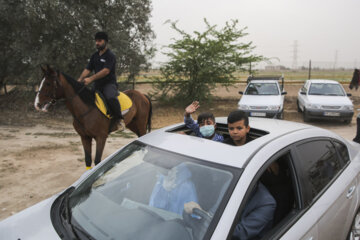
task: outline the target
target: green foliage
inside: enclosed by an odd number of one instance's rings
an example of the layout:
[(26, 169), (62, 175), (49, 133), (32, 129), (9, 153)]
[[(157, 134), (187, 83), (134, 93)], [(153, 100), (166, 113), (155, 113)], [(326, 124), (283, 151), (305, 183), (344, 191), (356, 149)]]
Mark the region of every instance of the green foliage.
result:
[(231, 85), (231, 81), (235, 79), (234, 74), (236, 72), (246, 71), (249, 63), (263, 60), (263, 57), (252, 54), (253, 47), (251, 42), (247, 43), (240, 42), (241, 38), (248, 34), (244, 32), (247, 28), (238, 29), (238, 20), (227, 21), (224, 27), (217, 31), (216, 25), (212, 26), (204, 19), (206, 26), (206, 30), (202, 33), (195, 31), (193, 35), (188, 34), (181, 30), (176, 26), (176, 22), (171, 22), (171, 27), (181, 35), (183, 39), (177, 40), (168, 46), (171, 51), (164, 53), (168, 56), (169, 60), (160, 70), (164, 80), (158, 80), (155, 86), (156, 93), (155, 96), (160, 100), (174, 102), (183, 105), (189, 104), (194, 100), (198, 100), (202, 102), (211, 100), (212, 95), (211, 91), (215, 88), (216, 83), (226, 86)]
[(91, 0), (0, 0), (0, 39), (2, 59), (0, 61), (0, 86), (7, 81), (14, 83), (30, 83), (34, 81), (38, 84), (41, 72), (38, 65), (48, 63), (76, 78), (82, 71), (91, 55), (95, 51), (94, 34), (98, 31), (106, 31), (109, 36), (109, 46), (117, 57), (117, 75), (127, 73), (130, 80), (143, 68), (147, 68), (149, 58), (153, 55), (154, 49), (151, 44), (154, 35), (149, 22), (151, 10), (151, 0), (107, 0), (103, 1)]

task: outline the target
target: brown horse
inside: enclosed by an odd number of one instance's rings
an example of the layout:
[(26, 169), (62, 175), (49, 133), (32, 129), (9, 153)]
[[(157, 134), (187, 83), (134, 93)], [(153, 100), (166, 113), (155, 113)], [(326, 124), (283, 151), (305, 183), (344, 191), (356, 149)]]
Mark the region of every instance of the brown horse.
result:
[[(102, 114), (95, 105), (95, 93), (77, 81), (63, 73), (58, 72), (48, 66), (44, 68), (41, 66), (44, 76), (37, 94), (34, 105), (37, 110), (46, 112), (50, 106), (60, 99), (65, 99), (66, 106), (73, 117), (73, 126), (81, 138), (85, 154), (85, 160), (86, 168), (90, 169), (92, 164), (91, 151), (92, 139), (95, 139), (96, 145), (95, 166), (100, 162), (103, 151), (109, 132), (115, 130), (111, 120)], [(139, 137), (146, 134), (147, 130), (150, 132), (151, 128), (152, 104), (149, 98), (143, 94), (135, 90), (128, 90), (123, 92), (131, 99), (133, 103), (130, 109), (124, 116), (125, 125)]]

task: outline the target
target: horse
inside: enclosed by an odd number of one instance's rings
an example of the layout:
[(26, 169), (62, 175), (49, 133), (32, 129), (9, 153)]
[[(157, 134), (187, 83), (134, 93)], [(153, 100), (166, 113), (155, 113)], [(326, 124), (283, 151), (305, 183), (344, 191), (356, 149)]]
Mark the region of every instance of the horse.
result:
[[(92, 162), (91, 153), (92, 140), (95, 139), (96, 143), (96, 152), (94, 164), (100, 163), (104, 147), (109, 133), (116, 130), (116, 126), (111, 120), (98, 110), (95, 104), (95, 92), (87, 88), (84, 84), (79, 82), (62, 72), (56, 71), (47, 65), (46, 67), (41, 66), (43, 76), (34, 104), (36, 110), (40, 111), (47, 112), (50, 106), (54, 104), (59, 100), (64, 99), (67, 108), (73, 116), (73, 127), (80, 136), (85, 155), (85, 159), (86, 169), (91, 169)], [(152, 104), (150, 99), (145, 95), (135, 90), (127, 90), (123, 92), (132, 100), (132, 105), (124, 117), (125, 126), (133, 132), (139, 137), (144, 135), (151, 130)]]

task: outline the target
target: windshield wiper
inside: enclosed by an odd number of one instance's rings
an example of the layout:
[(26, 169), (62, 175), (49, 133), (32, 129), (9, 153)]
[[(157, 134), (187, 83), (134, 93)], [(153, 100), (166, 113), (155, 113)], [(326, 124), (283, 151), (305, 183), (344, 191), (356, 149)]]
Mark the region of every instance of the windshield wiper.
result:
[[(73, 221), (75, 221), (71, 219), (71, 213), (69, 203), (69, 195), (70, 195), (72, 191), (71, 191), (64, 196), (61, 203), (61, 211), (60, 216), (64, 227), (67, 231), (70, 236), (71, 239), (83, 239), (85, 238), (86, 239), (92, 240), (95, 239), (91, 237), (90, 234), (80, 227), (71, 223)], [(79, 232), (82, 236), (85, 236), (81, 238), (79, 236)]]

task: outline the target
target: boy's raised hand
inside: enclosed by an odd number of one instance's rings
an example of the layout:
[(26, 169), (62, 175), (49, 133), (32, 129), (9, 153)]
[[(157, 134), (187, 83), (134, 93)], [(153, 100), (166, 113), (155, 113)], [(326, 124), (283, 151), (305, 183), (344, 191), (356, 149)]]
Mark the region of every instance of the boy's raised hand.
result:
[(185, 113), (188, 115), (194, 113), (200, 106), (198, 101), (193, 101), (190, 105), (185, 108)]

